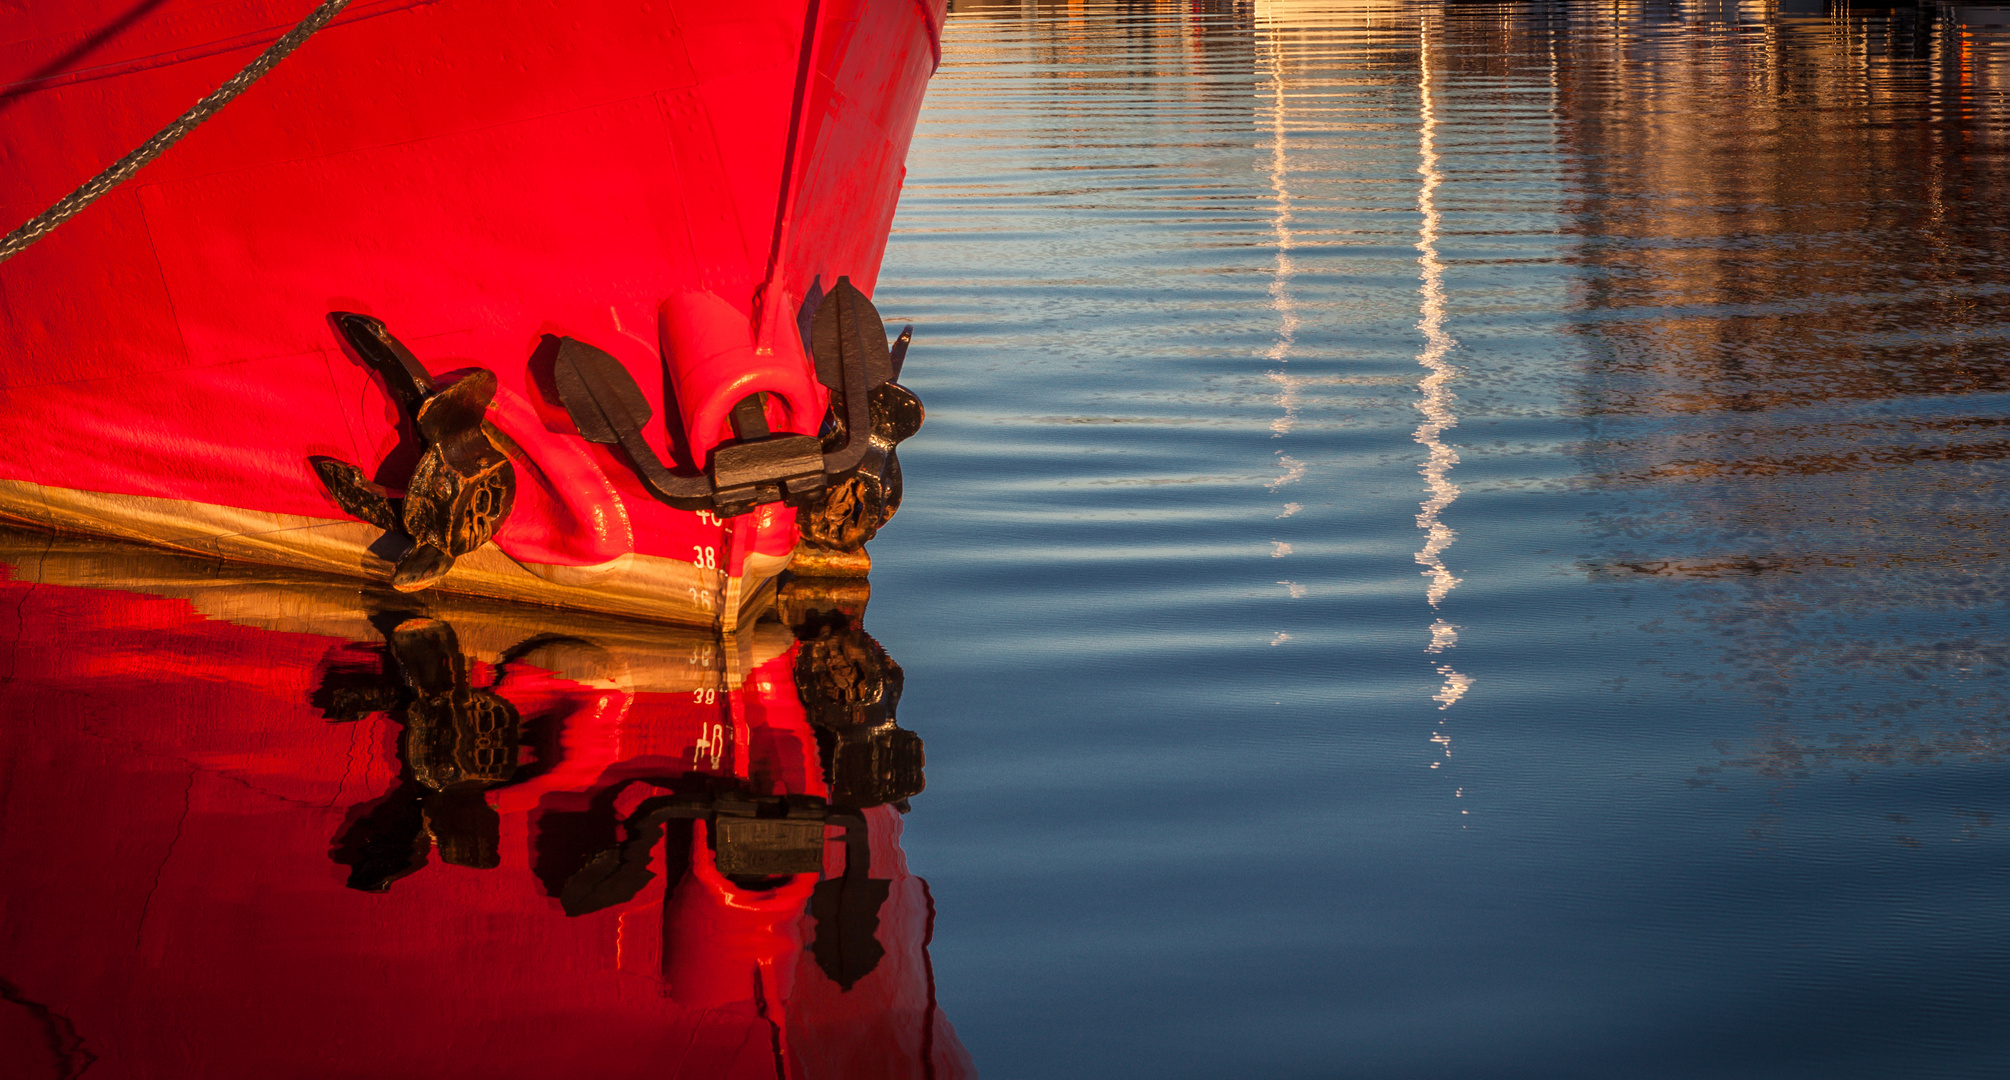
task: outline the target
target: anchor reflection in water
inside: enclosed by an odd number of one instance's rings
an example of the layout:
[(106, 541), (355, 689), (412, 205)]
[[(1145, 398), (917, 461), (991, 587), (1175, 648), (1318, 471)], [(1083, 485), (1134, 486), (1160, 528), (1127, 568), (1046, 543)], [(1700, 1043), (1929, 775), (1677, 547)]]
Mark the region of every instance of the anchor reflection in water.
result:
[(196, 556), (0, 529), (0, 608), (16, 627), (0, 658), (0, 756), (15, 766), (0, 779), (0, 906), (17, 932), (0, 938), (0, 1075), (266, 1076), (553, 1076), (585, 1068), (594, 1078), (701, 1077), (710, 1080), (949, 1080), (976, 1072), (936, 999), (929, 952), (935, 905), (900, 848), (905, 810), (922, 787), (922, 741), (896, 722), (903, 673), (860, 626), (867, 588), (857, 579), (792, 579), (761, 621), (730, 635), (429, 591), (417, 595)]
[[(509, 649), (480, 681), (451, 624), (415, 611), (385, 610), (372, 618), (385, 640), (340, 650), (326, 666), (312, 703), (330, 722), (353, 723), (381, 713), (399, 725), (399, 779), (393, 791), (353, 807), (330, 852), (354, 889), (380, 893), (427, 866), (435, 849), (442, 863), (487, 871), (502, 866), (502, 815), (489, 797), (515, 792), (504, 808), (537, 799), (531, 869), (569, 917), (639, 905), (653, 881), (663, 880), (663, 974), (669, 997), (690, 1009), (752, 1012), (773, 1025), (777, 1075), (810, 1076), (792, 1061), (850, 1056), (785, 1045), (792, 1030), (830, 1034), (862, 1026), (845, 997), (886, 960), (888, 932), (923, 938), (891, 943), (910, 955), (924, 951), (933, 916), (924, 887), (897, 865), (893, 876), (875, 877), (875, 864), (897, 850), (897, 820), (924, 786), (922, 742), (895, 722), (902, 670), (857, 624), (855, 605), (813, 594), (790, 612), (798, 641), (742, 678), (739, 688), (697, 688), (691, 698), (727, 719), (683, 725), (689, 752), (665, 756), (661, 741), (631, 759), (615, 761), (582, 789), (550, 783), (564, 750), (567, 717), (604, 712), (619, 688), (608, 679), (557, 677), (614, 665), (586, 640), (543, 634)], [(829, 1016), (788, 1021), (804, 950), (839, 993), (811, 995)], [(919, 887), (903, 890), (926, 909), (885, 919), (898, 876)], [(939, 1070), (923, 1040), (923, 1065), (930, 1076)], [(814, 1075), (862, 1076), (849, 1068)]]

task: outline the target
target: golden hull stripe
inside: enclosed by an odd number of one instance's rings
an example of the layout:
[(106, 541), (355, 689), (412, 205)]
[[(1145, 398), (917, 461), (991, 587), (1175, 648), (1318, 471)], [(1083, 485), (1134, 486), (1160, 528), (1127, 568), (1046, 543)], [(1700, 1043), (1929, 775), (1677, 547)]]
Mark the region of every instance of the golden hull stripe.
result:
[[(208, 557), (388, 583), (394, 566), (368, 550), (383, 533), (367, 523), (273, 513), (191, 501), (50, 487), (24, 481), (0, 479), (0, 516), (61, 532), (113, 538)], [(547, 567), (517, 563), (491, 544), (460, 558), (434, 591), (730, 630), (753, 621), (773, 598), (772, 578), (787, 566), (788, 559), (748, 560), (749, 579), (726, 582), (718, 571), (702, 570), (683, 560), (635, 554), (602, 568)], [(553, 578), (590, 579), (576, 585)]]

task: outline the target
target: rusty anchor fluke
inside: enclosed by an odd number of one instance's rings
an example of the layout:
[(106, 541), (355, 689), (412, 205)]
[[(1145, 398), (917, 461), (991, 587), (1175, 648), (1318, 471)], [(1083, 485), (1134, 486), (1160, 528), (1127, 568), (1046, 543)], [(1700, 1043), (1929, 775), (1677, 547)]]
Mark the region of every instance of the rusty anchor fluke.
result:
[(384, 377), (392, 395), (426, 446), (401, 496), (373, 482), (356, 466), (333, 458), (315, 458), (312, 464), (334, 502), (353, 516), (408, 540), (410, 545), (396, 563), (391, 585), (404, 593), (422, 590), (443, 579), (458, 559), (491, 540), (515, 503), (515, 470), (484, 419), (499, 384), (493, 371), (478, 368), (441, 389), (408, 349), (378, 320), (366, 315), (332, 312), (333, 325), (358, 356)]
[(646, 490), (665, 504), (732, 517), (776, 501), (797, 509), (804, 532), (825, 547), (855, 552), (890, 517), (899, 502), (899, 470), (892, 447), (920, 427), (923, 414), (918, 398), (895, 382), (913, 332), (909, 326), (890, 347), (877, 309), (845, 276), (827, 294), (819, 295), (804, 325), (818, 381), (831, 392), (825, 429), (816, 436), (767, 430), (759, 393), (737, 402), (730, 417), (735, 437), (715, 448), (704, 472), (679, 474), (667, 467), (641, 436), (654, 414), (629, 371), (618, 359), (595, 347), (568, 337), (557, 339), (553, 379), (562, 404), (584, 439), (622, 448)]

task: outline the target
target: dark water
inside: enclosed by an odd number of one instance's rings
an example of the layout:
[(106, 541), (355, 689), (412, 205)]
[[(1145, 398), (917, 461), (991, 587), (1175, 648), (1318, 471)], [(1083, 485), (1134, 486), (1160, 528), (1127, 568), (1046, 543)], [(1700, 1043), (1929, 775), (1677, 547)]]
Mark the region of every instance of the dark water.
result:
[[(2010, 13), (1794, 3), (975, 5), (951, 16), (877, 298), (888, 318), (919, 325), (906, 373), (930, 420), (902, 450), (907, 501), (876, 545), (868, 638), (814, 622), (733, 645), (584, 617), (549, 619), (445, 600), (423, 611), (311, 583), (0, 534), (0, 714), (0, 1043), (16, 1076), (772, 1076), (777, 1061), (801, 1077), (1996, 1077), (2010, 1070), (2010, 641), (2005, 634), (2010, 278)], [(831, 776), (821, 880), (785, 887), (715, 831), (784, 812)], [(487, 730), (490, 693), (523, 714), (508, 785), (440, 748)], [(908, 793), (907, 730), (926, 740), (926, 791)], [(425, 712), (426, 670), (460, 693), (458, 712)], [(668, 844), (629, 846), (654, 811)]]

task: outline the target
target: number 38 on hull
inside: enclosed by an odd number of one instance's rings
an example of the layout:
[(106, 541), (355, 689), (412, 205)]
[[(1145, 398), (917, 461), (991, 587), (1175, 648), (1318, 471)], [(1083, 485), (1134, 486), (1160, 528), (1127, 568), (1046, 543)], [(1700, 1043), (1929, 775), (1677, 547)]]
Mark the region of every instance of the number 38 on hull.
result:
[[(790, 561), (857, 572), (866, 542), (900, 501), (896, 444), (920, 426), (921, 406), (898, 382), (908, 334), (891, 341), (871, 301), (923, 90), (938, 60), (943, 0), (526, 0), (353, 0), (290, 58), (128, 181), (0, 267), (0, 515), (54, 529), (107, 535), (216, 556), (389, 581), (404, 590), (437, 589), (732, 629), (753, 614)], [(87, 1), (33, 10), (0, 54), (0, 204), (8, 228), (66, 194), (230, 77), (315, 6), (307, 0), (232, 3)]]

